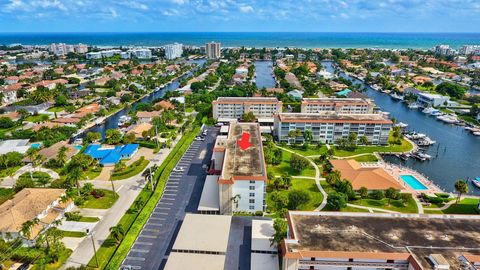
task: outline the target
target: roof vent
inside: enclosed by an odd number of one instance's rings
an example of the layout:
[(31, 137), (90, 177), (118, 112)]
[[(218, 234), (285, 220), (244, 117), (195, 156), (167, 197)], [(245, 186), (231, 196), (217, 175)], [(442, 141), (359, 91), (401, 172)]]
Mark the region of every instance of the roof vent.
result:
[(446, 270), (450, 269), (450, 266), (448, 262), (444, 257), (443, 255), (439, 254), (432, 254), (428, 257), (431, 262), (432, 262), (434, 270)]

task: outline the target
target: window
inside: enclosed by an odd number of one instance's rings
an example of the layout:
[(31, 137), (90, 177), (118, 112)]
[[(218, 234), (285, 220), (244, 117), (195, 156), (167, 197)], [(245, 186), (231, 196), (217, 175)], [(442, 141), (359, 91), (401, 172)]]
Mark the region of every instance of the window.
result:
[(249, 206), (250, 211), (251, 210), (254, 210), (254, 206)]
[(249, 186), (249, 190), (255, 190), (255, 186)]
[(251, 197), (255, 197), (255, 193), (249, 193), (250, 198)]
[(255, 184), (255, 181), (249, 181), (250, 184)]
[(255, 203), (255, 199), (249, 199), (249, 203)]

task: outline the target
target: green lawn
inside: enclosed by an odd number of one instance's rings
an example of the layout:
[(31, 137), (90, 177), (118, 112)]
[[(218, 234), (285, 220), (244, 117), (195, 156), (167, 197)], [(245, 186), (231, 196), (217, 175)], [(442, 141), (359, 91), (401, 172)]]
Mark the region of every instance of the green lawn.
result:
[(30, 122), (36, 123), (41, 122), (47, 121), (50, 117), (48, 114), (40, 114), (36, 115), (31, 115), (26, 118), (25, 121)]
[(60, 230), (62, 237), (71, 237), (80, 238), (86, 236), (86, 232), (72, 231), (68, 231)]
[(89, 180), (92, 180), (98, 177), (100, 174), (102, 170), (102, 167), (98, 166), (94, 168), (91, 168), (85, 172), (84, 173), (84, 177)]
[[(307, 204), (300, 206), (300, 210), (309, 211), (313, 210), (320, 205), (323, 200), (323, 196), (316, 185), (315, 180), (311, 179), (292, 179), (292, 186), (290, 190), (303, 190), (307, 191), (310, 195), (310, 200)], [(271, 195), (274, 190), (273, 186), (267, 189), (267, 196), (266, 200), (267, 206), (267, 211), (272, 213), (279, 209), (274, 209), (274, 205), (271, 199)], [(288, 194), (289, 190), (280, 190), (279, 192)]]
[(110, 180), (118, 180), (127, 179), (143, 172), (149, 163), (149, 160), (144, 159), (143, 155), (141, 158), (122, 170), (118, 171), (112, 173)]
[(80, 206), (78, 207), (82, 208), (103, 209), (107, 209), (111, 207), (116, 201), (118, 198), (111, 190), (107, 190), (103, 189), (104, 193), (105, 191), (105, 196), (99, 198), (95, 198), (91, 195), (89, 195), (87, 200)]
[(54, 112), (52, 113), (59, 112), (66, 110), (62, 107), (57, 107), (55, 106), (50, 108), (46, 111), (50, 112)]
[(88, 217), (82, 216), (78, 222), (88, 222), (90, 223), (97, 222), (101, 219), (97, 217)]
[(4, 202), (14, 197), (14, 193), (13, 189), (5, 188), (0, 188), (0, 205)]
[(278, 165), (267, 165), (267, 172), (271, 172), (276, 175), (280, 176), (286, 173), (290, 175), (291, 176), (302, 176), (315, 177), (315, 170), (311, 165), (306, 169), (301, 172), (296, 171), (292, 169), (290, 163), (291, 153), (286, 151), (283, 151), (282, 162)]
[(377, 162), (378, 160), (378, 158), (373, 154), (367, 154), (369, 155), (365, 155), (354, 157), (353, 159), (359, 162)]
[(325, 146), (324, 145), (319, 148), (315, 145), (310, 145), (306, 150), (301, 146), (288, 145), (282, 148), (288, 149), (297, 153), (301, 155), (306, 156), (320, 155), (326, 152), (327, 152), (327, 147)]
[(340, 150), (336, 149), (336, 146), (334, 149), (334, 155), (337, 156), (344, 157), (349, 156), (366, 153), (383, 152), (405, 152), (409, 151), (413, 149), (413, 145), (404, 139), (403, 139), (401, 145), (391, 144), (390, 144), (386, 146), (358, 146), (354, 151)]
[(19, 179), (28, 179), (33, 178), (34, 183), (35, 181), (36, 186), (42, 186), (46, 183), (40, 183), (41, 180), (46, 179), (49, 183), (51, 179), (51, 178), (49, 174), (45, 172), (40, 171), (36, 171), (32, 172), (32, 174), (31, 176), (29, 171), (19, 176)]
[(477, 206), (479, 202), (479, 200), (478, 199), (470, 198), (464, 198), (457, 204), (453, 204), (449, 207), (446, 209), (442, 211), (436, 210), (428, 210), (428, 213), (447, 214), (480, 214), (477, 210)]
[(388, 203), (388, 199), (384, 198), (386, 199), (381, 200), (367, 199), (363, 199), (350, 202), (352, 204), (358, 205), (383, 209), (400, 212), (405, 213), (418, 213), (418, 209), (416, 204), (413, 198), (411, 198), (407, 204), (408, 205), (403, 205), (403, 203), (399, 200), (391, 200), (391, 202), (389, 206)]
[(45, 265), (42, 265), (34, 264), (32, 268), (29, 269), (34, 270), (53, 270), (60, 269), (60, 268), (72, 253), (72, 250), (68, 249), (63, 249), (65, 250), (62, 250), (59, 256), (59, 258), (57, 262)]
[(15, 167), (11, 167), (3, 169), (0, 170), (0, 177), (4, 177), (14, 175), (16, 171), (22, 167), (23, 166), (13, 166)]

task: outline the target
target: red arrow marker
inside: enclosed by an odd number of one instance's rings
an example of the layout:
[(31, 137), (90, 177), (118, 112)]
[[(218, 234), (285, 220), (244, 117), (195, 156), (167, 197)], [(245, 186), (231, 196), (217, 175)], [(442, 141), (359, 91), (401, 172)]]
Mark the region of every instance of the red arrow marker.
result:
[(247, 150), (252, 144), (249, 142), (250, 138), (250, 134), (248, 132), (244, 132), (243, 131), (242, 136), (237, 142), (237, 143), (243, 151)]

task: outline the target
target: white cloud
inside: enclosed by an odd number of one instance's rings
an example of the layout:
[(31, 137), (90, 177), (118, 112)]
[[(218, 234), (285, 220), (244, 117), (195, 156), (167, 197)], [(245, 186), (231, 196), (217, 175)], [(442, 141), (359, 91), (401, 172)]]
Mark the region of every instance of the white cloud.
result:
[(340, 16), (341, 18), (348, 19), (350, 16), (349, 15), (345, 13), (341, 13)]
[(252, 13), (254, 10), (252, 6), (240, 6), (239, 9), (241, 12), (246, 13)]
[(175, 4), (182, 5), (188, 2), (188, 0), (171, 0), (171, 2)]
[(111, 8), (109, 8), (109, 12), (111, 17), (113, 18), (117, 18), (118, 16), (118, 14), (115, 9)]

